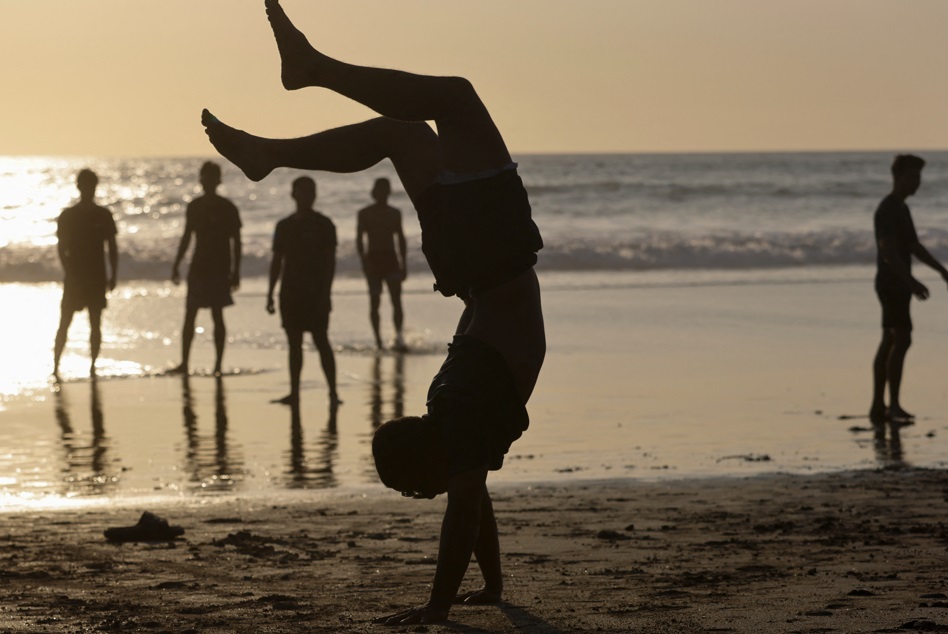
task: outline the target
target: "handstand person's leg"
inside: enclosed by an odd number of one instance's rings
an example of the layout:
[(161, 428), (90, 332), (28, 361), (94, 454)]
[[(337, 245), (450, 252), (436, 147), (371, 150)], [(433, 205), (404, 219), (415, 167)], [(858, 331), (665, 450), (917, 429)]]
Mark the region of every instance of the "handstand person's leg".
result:
[(259, 181), (275, 168), (284, 167), (340, 173), (350, 173), (365, 170), (387, 158), (391, 160), (408, 195), (414, 201), (435, 179), (441, 167), (438, 137), (426, 123), (408, 123), (382, 117), (293, 139), (271, 139), (255, 136), (228, 126), (205, 110), (201, 118), (210, 141), (221, 154), (240, 168), (251, 180)]
[(502, 167), (511, 161), (506, 146), (489, 113), (469, 81), (463, 78), (427, 76), (394, 70), (351, 65), (336, 60), (316, 50), (291, 22), (277, 0), (266, 0), (267, 14), (281, 55), (283, 84), (288, 90), (311, 86), (325, 87), (362, 104), (384, 116), (404, 121), (434, 121), (437, 125), (445, 169), (458, 172), (475, 172)]

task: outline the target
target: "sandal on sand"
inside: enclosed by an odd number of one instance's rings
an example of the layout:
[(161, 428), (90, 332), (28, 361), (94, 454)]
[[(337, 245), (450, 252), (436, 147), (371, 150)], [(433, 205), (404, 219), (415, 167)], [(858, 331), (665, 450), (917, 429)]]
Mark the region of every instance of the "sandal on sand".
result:
[(146, 511), (142, 515), (138, 523), (133, 526), (109, 528), (104, 531), (104, 535), (109, 541), (120, 542), (170, 541), (182, 535), (185, 530), (180, 526), (169, 526), (167, 521), (150, 512)]

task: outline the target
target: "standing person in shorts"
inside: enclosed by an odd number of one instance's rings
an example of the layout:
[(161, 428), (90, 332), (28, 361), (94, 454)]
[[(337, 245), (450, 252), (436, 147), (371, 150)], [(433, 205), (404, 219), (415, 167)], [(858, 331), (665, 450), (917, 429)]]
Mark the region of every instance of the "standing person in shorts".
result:
[(370, 319), (374, 334), (377, 349), (384, 349), (380, 333), (380, 317), (379, 313), (383, 281), (387, 287), (392, 305), (394, 327), (396, 332), (394, 346), (396, 350), (403, 351), (405, 347), (403, 335), (403, 312), (401, 298), (402, 283), (407, 277), (406, 242), (402, 228), (402, 219), (400, 210), (388, 205), (388, 199), (391, 193), (391, 184), (388, 178), (380, 178), (375, 181), (371, 194), (375, 203), (358, 211), (356, 245), (368, 286), (370, 298)]
[(335, 226), (329, 218), (313, 209), (317, 194), (315, 181), (308, 177), (300, 177), (293, 181), (291, 194), (296, 204), (296, 212), (278, 222), (273, 238), (273, 258), (271, 262), (266, 310), (271, 314), (275, 313), (274, 292), (278, 280), (280, 284), (279, 300), (282, 325), (287, 335), (289, 350), (290, 394), (275, 402), (293, 406), (298, 405), (303, 357), (302, 345), (305, 332), (310, 332), (319, 355), (329, 391), (330, 405), (334, 407), (340, 403), (336, 387), (336, 370), (333, 351), (328, 338), (329, 317), (331, 310), (331, 289), (334, 277), (337, 238)]
[[(57, 221), (58, 254), (64, 270), (64, 279), (60, 321), (54, 344), (54, 365), (53, 376), (59, 381), (60, 363), (67, 339), (68, 331), (75, 312), (87, 309), (90, 323), (90, 349), (91, 353), (90, 376), (95, 377), (95, 364), (101, 348), (101, 314), (107, 304), (106, 293), (115, 289), (117, 277), (118, 253), (116, 238), (117, 230), (110, 209), (97, 205), (94, 200), (99, 177), (90, 169), (83, 169), (77, 175), (77, 187), (80, 193), (80, 201), (75, 205), (64, 210)], [(105, 246), (108, 250), (109, 274), (107, 275), (105, 260)]]
[[(915, 155), (897, 155), (891, 167), (893, 182), (892, 191), (881, 201), (874, 215), (874, 229), (877, 248), (877, 274), (875, 280), (875, 288), (882, 307), (882, 337), (873, 365), (873, 398), (868, 417), (874, 422), (890, 421), (903, 424), (914, 422), (914, 416), (903, 408), (900, 401), (900, 390), (905, 356), (912, 340), (911, 335), (913, 327), (910, 314), (910, 302), (913, 295), (920, 300), (928, 299), (929, 291), (925, 285), (912, 276), (912, 256), (939, 272), (948, 283), (948, 272), (919, 241), (906, 199), (916, 193), (921, 183), (921, 173), (926, 161)], [(885, 404), (885, 390), (887, 384), (889, 389), (889, 405)]]
[[(448, 498), (441, 529), (437, 564), (428, 602), (378, 619), (386, 625), (444, 622), (453, 603), (499, 603), (503, 589), (498, 531), (486, 483), (488, 471), (499, 469), (510, 446), (528, 426), (526, 405), (535, 387), (545, 355), (546, 344), (538, 278), (533, 268), (543, 241), (532, 217), (527, 194), (503, 139), (472, 84), (464, 78), (429, 76), (342, 63), (315, 49), (289, 19), (277, 0), (264, 0), (281, 58), (284, 88), (325, 87), (377, 111), (377, 118), (295, 139), (267, 139), (227, 126), (205, 109), (201, 117), (212, 145), (253, 180), (261, 180), (278, 166), (352, 174), (389, 158), (419, 215), (423, 251), (442, 295), (462, 298), (464, 306), (448, 356), (429, 388), (426, 416), (401, 418), (382, 424), (373, 438), (373, 454), (381, 482), (409, 497), (430, 498), (446, 492)], [(467, 568), (475, 555), (485, 584), (477, 590), (459, 593)], [(426, 122), (434, 121), (437, 133)]]
[(195, 331), (196, 314), (200, 308), (210, 308), (213, 317), (216, 358), (214, 369), (215, 376), (220, 376), (226, 339), (226, 329), (223, 317), (223, 308), (234, 303), (231, 293), (239, 288), (241, 257), (241, 223), (237, 207), (229, 200), (217, 194), (217, 189), (221, 183), (221, 169), (216, 163), (206, 162), (201, 167), (199, 177), (204, 193), (189, 203), (186, 212), (186, 223), (173, 266), (171, 279), (176, 286), (180, 281), (179, 266), (189, 247), (192, 234), (195, 238), (195, 249), (188, 272), (188, 285), (184, 325), (182, 329), (182, 362), (169, 372), (185, 374), (189, 373), (189, 359)]

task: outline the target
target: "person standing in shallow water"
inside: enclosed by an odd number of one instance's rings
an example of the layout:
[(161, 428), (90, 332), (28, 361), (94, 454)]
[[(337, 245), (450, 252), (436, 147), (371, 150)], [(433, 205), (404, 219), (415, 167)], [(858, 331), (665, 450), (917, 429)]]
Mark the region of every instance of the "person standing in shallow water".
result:
[(213, 320), (216, 356), (214, 374), (220, 377), (226, 338), (226, 330), (223, 317), (223, 308), (234, 303), (231, 293), (239, 288), (241, 256), (241, 223), (237, 207), (229, 200), (217, 194), (217, 189), (221, 183), (221, 169), (216, 163), (205, 162), (200, 169), (200, 181), (205, 194), (190, 202), (186, 211), (186, 224), (173, 265), (171, 279), (176, 286), (180, 281), (179, 266), (189, 247), (193, 234), (196, 244), (188, 274), (188, 285), (184, 325), (182, 329), (182, 361), (171, 373), (189, 373), (189, 359), (195, 331), (196, 314), (200, 308), (210, 308)]
[[(401, 212), (387, 203), (392, 189), (388, 178), (379, 178), (375, 182), (371, 193), (375, 203), (358, 211), (356, 245), (368, 286), (370, 301), (370, 318), (377, 349), (383, 348), (380, 332), (380, 306), (383, 281), (387, 287), (392, 305), (393, 319), (396, 334), (394, 344), (395, 350), (404, 350), (403, 327), (403, 313), (401, 297), (402, 283), (407, 277), (406, 241), (403, 233)], [(396, 241), (398, 250), (396, 254)]]
[[(380, 623), (394, 626), (445, 621), (453, 604), (500, 603), (503, 589), (498, 531), (486, 482), (489, 471), (500, 469), (509, 447), (528, 427), (526, 404), (534, 390), (545, 357), (546, 343), (538, 279), (533, 267), (544, 243), (532, 218), (527, 193), (499, 130), (471, 83), (462, 77), (440, 77), (346, 64), (318, 52), (288, 18), (277, 0), (264, 1), (282, 61), (282, 82), (287, 90), (319, 85), (356, 101), (382, 115), (377, 118), (295, 139), (267, 139), (227, 126), (205, 109), (201, 117), (211, 144), (253, 180), (262, 180), (277, 166), (345, 173), (367, 169), (389, 158), (419, 215), (423, 250), (441, 294), (460, 297), (465, 305), (445, 361), (429, 388), (426, 416), (397, 418), (380, 426), (373, 438), (373, 456), (381, 482), (409, 497), (430, 498), (445, 492), (448, 498), (441, 529), (437, 564), (428, 603), (376, 619)], [(458, 592), (467, 569), (475, 554), (485, 586), (469, 592)], [(437, 133), (426, 122), (434, 121)]]
[(296, 212), (277, 223), (273, 241), (273, 258), (271, 262), (266, 310), (271, 314), (275, 313), (274, 296), (275, 285), (280, 282), (280, 313), (283, 327), (287, 335), (289, 350), (290, 394), (276, 402), (293, 406), (299, 404), (300, 382), (303, 359), (302, 343), (305, 332), (310, 332), (320, 357), (322, 367), (328, 386), (331, 407), (340, 404), (336, 386), (336, 370), (333, 351), (328, 336), (329, 318), (331, 310), (331, 289), (334, 277), (337, 236), (335, 226), (329, 218), (312, 208), (317, 196), (315, 181), (308, 177), (300, 177), (293, 181), (291, 194), (296, 204)]
[[(59, 379), (61, 357), (66, 344), (68, 331), (75, 312), (87, 309), (90, 323), (90, 348), (91, 354), (90, 375), (95, 377), (95, 366), (101, 345), (101, 314), (107, 304), (106, 293), (116, 288), (118, 253), (116, 239), (117, 229), (110, 211), (94, 202), (98, 179), (97, 175), (89, 169), (82, 169), (77, 176), (77, 187), (80, 193), (79, 203), (63, 211), (57, 222), (58, 254), (64, 270), (64, 280), (60, 322), (54, 345), (54, 378)], [(110, 274), (107, 275), (104, 249), (107, 245)]]
[[(920, 300), (928, 299), (929, 290), (911, 274), (912, 255), (940, 273), (948, 283), (948, 272), (919, 241), (906, 199), (916, 193), (920, 186), (924, 160), (914, 155), (897, 155), (891, 167), (893, 182), (892, 191), (881, 201), (874, 215), (874, 229), (877, 246), (877, 274), (875, 280), (875, 289), (882, 307), (882, 338), (873, 363), (873, 396), (869, 417), (874, 422), (890, 421), (900, 423), (911, 423), (915, 416), (903, 408), (900, 401), (900, 390), (905, 356), (912, 341), (911, 335), (913, 327), (910, 314), (910, 302), (913, 295)], [(887, 408), (884, 399), (887, 384), (889, 389), (889, 403)]]

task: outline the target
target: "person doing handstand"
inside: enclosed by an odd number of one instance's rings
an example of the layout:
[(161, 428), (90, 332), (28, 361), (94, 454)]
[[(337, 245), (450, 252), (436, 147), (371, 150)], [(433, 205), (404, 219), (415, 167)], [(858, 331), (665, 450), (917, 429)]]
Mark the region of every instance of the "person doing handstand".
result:
[[(526, 404), (536, 385), (546, 348), (538, 279), (533, 268), (543, 241), (532, 218), (526, 193), (499, 130), (469, 81), (458, 77), (437, 77), (345, 64), (316, 51), (290, 21), (277, 0), (264, 1), (282, 60), (282, 80), (285, 88), (325, 87), (369, 107), (382, 117), (296, 139), (266, 139), (229, 127), (205, 110), (202, 119), (211, 143), (252, 180), (260, 180), (278, 166), (346, 173), (364, 170), (389, 158), (418, 214), (422, 233), (422, 248), (442, 295), (461, 297), (465, 304), (448, 356), (429, 389), (426, 416), (395, 419), (380, 426), (373, 440), (373, 454), (381, 481), (410, 497), (429, 498), (447, 492), (448, 500), (442, 525), (437, 566), (428, 603), (377, 620), (390, 625), (444, 621), (453, 602), (480, 603), (499, 602), (503, 588), (497, 528), (486, 481), (488, 471), (499, 469), (510, 445), (528, 427)], [(471, 593), (457, 594), (473, 553), (484, 578), (484, 587)], [(425, 122), (434, 121), (437, 134)]]

